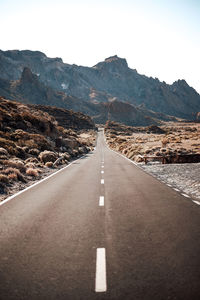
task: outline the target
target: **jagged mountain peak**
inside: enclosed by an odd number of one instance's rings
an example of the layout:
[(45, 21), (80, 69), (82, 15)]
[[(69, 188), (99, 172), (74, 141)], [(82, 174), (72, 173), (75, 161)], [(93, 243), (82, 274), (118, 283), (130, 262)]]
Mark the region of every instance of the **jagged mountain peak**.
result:
[(14, 60), (19, 60), (24, 58), (25, 57), (31, 57), (38, 58), (43, 59), (41, 58), (46, 58), (46, 56), (43, 52), (39, 51), (25, 50), (8, 50), (4, 52), (2, 51), (1, 50), (2, 54), (3, 54), (7, 57)]
[(93, 67), (93, 68), (101, 70), (103, 69), (108, 70), (112, 72), (120, 72), (128, 69), (128, 65), (126, 59), (118, 57), (119, 56), (115, 55), (107, 58), (102, 62), (100, 62)]

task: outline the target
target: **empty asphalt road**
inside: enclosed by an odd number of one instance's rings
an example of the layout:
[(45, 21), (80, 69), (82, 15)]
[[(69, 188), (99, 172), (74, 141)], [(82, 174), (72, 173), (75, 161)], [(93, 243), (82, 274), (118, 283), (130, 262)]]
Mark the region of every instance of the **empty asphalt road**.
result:
[(127, 299), (136, 300), (195, 300), (200, 299), (200, 207), (191, 201), (138, 168), (132, 163), (107, 148), (104, 141), (103, 132), (99, 131), (96, 150), (75, 162), (54, 176), (15, 197), (10, 201), (0, 206), (0, 300), (7, 300), (11, 299), (18, 300), (24, 299), (51, 300), (69, 299), (74, 300), (106, 299), (119, 300)]

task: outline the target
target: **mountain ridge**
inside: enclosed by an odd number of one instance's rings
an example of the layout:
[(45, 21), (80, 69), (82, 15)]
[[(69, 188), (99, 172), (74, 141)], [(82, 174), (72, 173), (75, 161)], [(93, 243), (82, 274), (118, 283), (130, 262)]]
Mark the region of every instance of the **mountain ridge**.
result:
[(129, 103), (120, 101), (113, 98), (105, 102), (86, 102), (72, 96), (68, 96), (64, 93), (60, 91), (57, 91), (47, 86), (40, 82), (37, 75), (33, 74), (29, 68), (25, 67), (19, 80), (12, 81), (0, 79), (0, 94), (9, 99), (29, 104), (48, 106), (56, 106), (59, 108), (71, 109), (76, 112), (82, 112), (91, 116), (96, 123), (106, 123), (107, 120), (118, 121), (133, 126), (139, 125), (144, 126), (154, 124), (160, 124), (160, 120), (172, 120), (173, 118), (169, 116), (151, 112), (143, 106), (137, 107)]
[[(61, 93), (63, 100), (65, 97), (72, 97), (76, 99), (77, 105), (82, 112), (92, 115), (98, 114), (100, 103), (109, 103), (113, 101), (128, 103), (136, 107), (142, 105), (148, 110), (167, 115), (171, 115), (180, 118), (193, 119), (196, 113), (200, 111), (200, 96), (193, 88), (189, 86), (185, 80), (177, 80), (171, 85), (159, 81), (158, 79), (139, 74), (137, 70), (129, 68), (126, 59), (118, 57), (117, 55), (111, 56), (91, 67), (87, 67), (67, 64), (63, 62), (61, 58), (49, 58), (43, 53), (39, 51), (23, 50), (11, 50), (7, 51), (0, 51), (0, 78), (3, 80), (20, 80), (24, 67), (28, 67), (41, 83), (52, 90), (57, 93)], [(49, 103), (39, 103), (43, 105)]]

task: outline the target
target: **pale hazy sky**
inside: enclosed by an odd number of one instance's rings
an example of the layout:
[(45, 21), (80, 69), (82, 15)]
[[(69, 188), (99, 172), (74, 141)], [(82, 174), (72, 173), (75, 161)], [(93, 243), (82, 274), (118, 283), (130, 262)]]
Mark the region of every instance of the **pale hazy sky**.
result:
[(0, 50), (21, 49), (40, 50), (50, 57), (61, 57), (65, 63), (88, 66), (92, 66), (108, 57), (116, 54), (121, 57), (127, 59), (129, 67), (137, 69), (139, 73), (158, 78), (162, 81), (170, 83), (178, 79), (184, 79), (200, 93), (200, 0), (74, 0), (0, 0)]

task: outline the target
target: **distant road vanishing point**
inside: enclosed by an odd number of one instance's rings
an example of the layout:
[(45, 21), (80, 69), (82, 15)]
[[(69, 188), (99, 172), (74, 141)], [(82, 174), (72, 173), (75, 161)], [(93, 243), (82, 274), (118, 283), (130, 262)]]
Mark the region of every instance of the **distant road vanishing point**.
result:
[(187, 198), (157, 180), (143, 171), (128, 160), (107, 148), (102, 129), (98, 133), (96, 150), (75, 161), (71, 165), (44, 181), (27, 190), (0, 206), (0, 300), (33, 300), (58, 300), (62, 299), (83, 300), (98, 299), (127, 300), (165, 300), (169, 299), (184, 300), (200, 300), (200, 207)]

